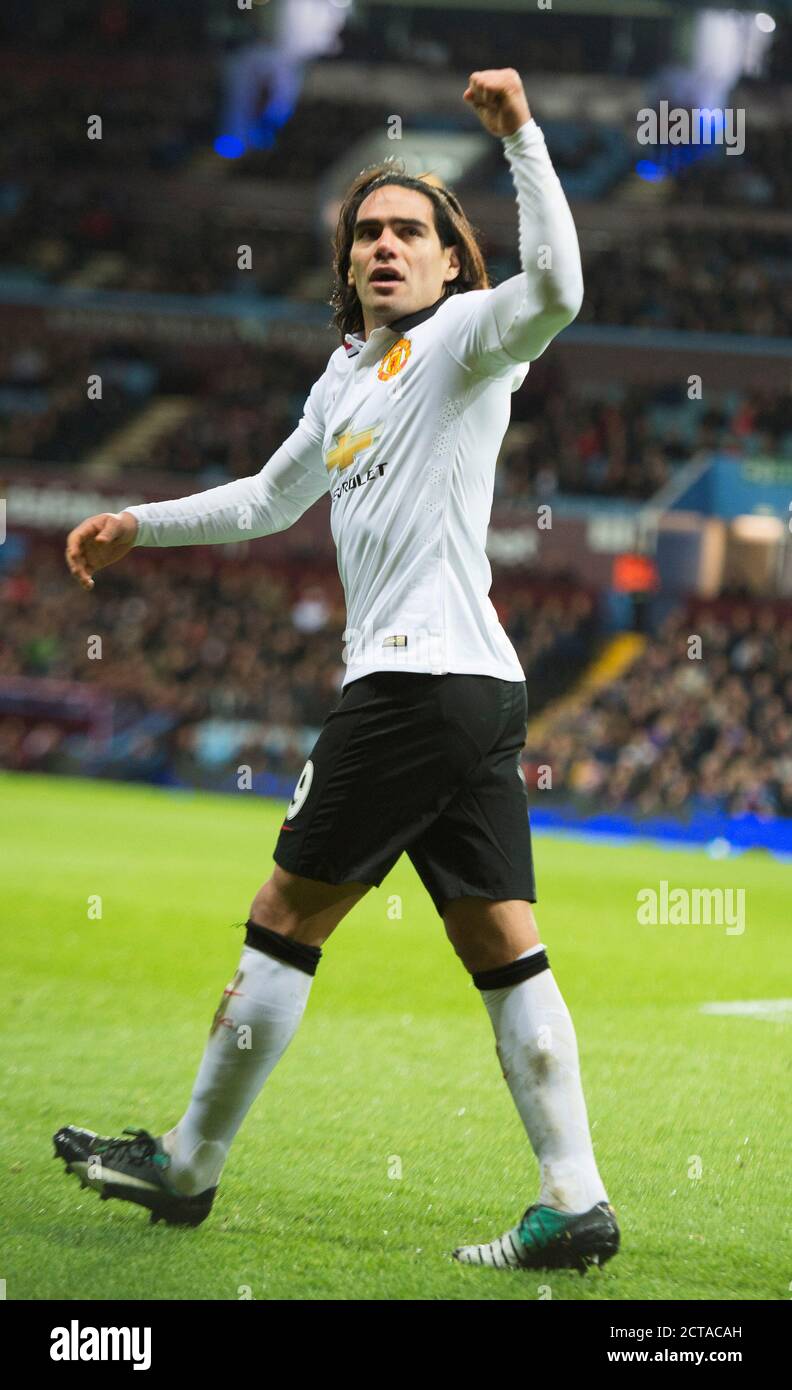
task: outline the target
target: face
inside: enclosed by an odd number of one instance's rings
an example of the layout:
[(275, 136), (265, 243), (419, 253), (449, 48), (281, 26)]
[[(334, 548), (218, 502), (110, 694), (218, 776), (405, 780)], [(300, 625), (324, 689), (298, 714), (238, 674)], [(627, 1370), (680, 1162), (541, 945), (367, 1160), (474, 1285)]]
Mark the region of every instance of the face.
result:
[(433, 206), (430, 198), (416, 190), (396, 185), (386, 185), (368, 194), (359, 207), (352, 241), (348, 282), (355, 287), (363, 312), (365, 337), (374, 328), (431, 305), (441, 297), (444, 285), (458, 276), (461, 268), (456, 248), (442, 247), (435, 227)]

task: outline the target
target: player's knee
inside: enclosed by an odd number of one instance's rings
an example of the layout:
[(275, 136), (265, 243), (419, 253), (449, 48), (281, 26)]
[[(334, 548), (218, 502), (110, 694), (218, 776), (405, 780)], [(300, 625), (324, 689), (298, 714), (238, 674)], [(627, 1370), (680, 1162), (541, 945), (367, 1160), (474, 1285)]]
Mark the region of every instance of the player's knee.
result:
[(272, 875), (256, 895), (251, 906), (250, 917), (253, 922), (289, 936), (321, 946), (341, 919), (369, 889), (369, 885), (356, 883), (330, 884), (293, 874), (275, 865)]
[(444, 906), (443, 919), (447, 936), (455, 952), (469, 973), (474, 974), (508, 965), (527, 950), (539, 944), (538, 928), (529, 902), (525, 900), (491, 900), (472, 896), (451, 900)]
[(250, 920), (257, 924), (287, 935), (301, 916), (299, 897), (288, 880), (296, 876), (286, 874), (276, 866), (272, 876), (258, 891), (251, 905)]

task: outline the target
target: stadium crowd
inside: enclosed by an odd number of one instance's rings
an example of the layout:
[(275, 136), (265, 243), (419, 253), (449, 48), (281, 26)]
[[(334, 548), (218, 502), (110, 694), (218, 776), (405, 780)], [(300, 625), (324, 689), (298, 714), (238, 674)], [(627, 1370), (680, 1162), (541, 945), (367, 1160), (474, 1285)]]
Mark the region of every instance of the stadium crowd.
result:
[[(262, 226), (260, 217), (194, 209), (189, 215), (189, 235), (180, 224), (145, 220), (145, 204), (136, 203), (129, 188), (104, 184), (93, 175), (61, 184), (43, 180), (24, 189), (19, 185), (7, 192), (5, 214), (0, 206), (0, 272), (36, 283), (82, 284), (86, 289), (201, 296), (224, 294), (253, 297), (281, 293), (286, 282), (296, 291), (299, 274), (316, 260), (316, 239), (313, 233)], [(239, 246), (250, 247), (250, 267), (240, 266)]]
[[(0, 649), (0, 710), (6, 678), (34, 677), (78, 682), (102, 691), (112, 700), (114, 739), (106, 750), (52, 720), (32, 724), (20, 717), (0, 719), (0, 766), (13, 769), (78, 772), (217, 786), (227, 785), (240, 766), (296, 778), (314, 737), (341, 689), (344, 615), (340, 585), (318, 575), (300, 581), (254, 562), (222, 564), (209, 575), (198, 551), (180, 553), (177, 583), (163, 583), (162, 557), (137, 552), (128, 569), (108, 572), (93, 596), (80, 595), (65, 581), (59, 557), (42, 553), (32, 569), (22, 564), (1, 581), (3, 643)], [(726, 614), (677, 610), (669, 616), (624, 675), (581, 705), (558, 711), (538, 738), (529, 737), (522, 760), (529, 788), (539, 786), (539, 768), (552, 769), (552, 790), (533, 791), (533, 802), (569, 801), (590, 812), (624, 810), (643, 816), (709, 811), (776, 817), (792, 816), (792, 618), (739, 604)], [(593, 653), (598, 628), (591, 596), (578, 588), (544, 583), (495, 593), (498, 610), (526, 672), (532, 715), (574, 680)], [(87, 657), (87, 634), (103, 636), (101, 660)], [(690, 655), (692, 635), (701, 638), (701, 656)]]
[[(88, 53), (98, 57), (166, 51), (172, 47), (196, 57), (246, 40), (250, 32), (250, 14), (206, 0), (108, 0), (59, 0), (59, 5), (7, 6), (0, 14), (0, 41), (21, 55)], [(525, 73), (575, 73), (583, 70), (595, 73), (647, 77), (674, 55), (673, 30), (665, 13), (631, 16), (628, 31), (619, 12), (576, 13), (571, 27), (568, 16), (547, 6), (534, 15), (535, 23), (526, 26), (527, 14), (501, 9), (498, 13), (498, 41)], [(408, 62), (428, 70), (453, 67), (464, 72), (475, 70), (491, 42), (493, 28), (471, 9), (463, 24), (449, 25), (445, 7), (420, 5), (411, 10), (395, 2), (353, 8), (341, 36), (340, 57), (374, 63)], [(789, 27), (780, 16), (764, 76), (771, 81), (787, 81), (792, 50)]]
[[(552, 789), (533, 793), (536, 802), (551, 796), (597, 812), (624, 809), (644, 816), (720, 811), (736, 816), (751, 814), (768, 818), (792, 816), (792, 617), (781, 618), (770, 609), (737, 605), (729, 616), (679, 611), (670, 615), (628, 671), (582, 707), (554, 717), (536, 742), (529, 738), (523, 758), (529, 786), (536, 789), (540, 765), (552, 768)], [(701, 638), (701, 658), (690, 640), (694, 635)]]
[[(206, 776), (206, 753), (217, 721), (251, 729), (217, 767), (209, 754), (216, 778), (228, 777), (240, 763), (250, 763), (256, 770), (298, 775), (306, 756), (298, 730), (319, 727), (338, 696), (343, 678), (344, 599), (339, 581), (330, 574), (294, 580), (261, 564), (232, 562), (226, 546), (217, 568), (208, 573), (204, 548), (154, 553), (141, 550), (101, 578), (90, 596), (75, 589), (58, 554), (42, 549), (32, 565), (21, 559), (0, 582), (0, 713), (5, 680), (25, 677), (79, 682), (111, 697), (121, 754), (94, 768), (120, 776), (152, 775), (173, 765), (187, 781)], [(493, 596), (525, 670), (537, 673), (533, 705), (553, 695), (587, 663), (595, 633), (592, 598), (580, 587), (559, 585), (550, 590), (534, 585)], [(1, 765), (26, 770), (75, 771), (92, 756), (90, 740), (74, 741), (57, 724), (29, 729), (21, 719), (0, 719)], [(90, 635), (103, 638), (100, 659), (87, 655)]]
[[(261, 349), (192, 371), (155, 350), (109, 344), (91, 353), (85, 344), (41, 331), (0, 348), (0, 457), (58, 463), (83, 459), (156, 397), (174, 394), (189, 404), (189, 412), (151, 441), (142, 457), (126, 458), (121, 449), (117, 462), (145, 472), (170, 473), (189, 479), (189, 487), (204, 487), (257, 472), (294, 428), (318, 368), (299, 354)], [(654, 495), (681, 465), (709, 450), (741, 457), (760, 454), (792, 458), (792, 402), (787, 392), (707, 390), (706, 400), (690, 399), (681, 384), (590, 391), (554, 370), (544, 373), (537, 388), (532, 373), (512, 401), (512, 417), (496, 471), (496, 500), (518, 503), (522, 497), (544, 501), (560, 493), (642, 500)], [(102, 375), (103, 399), (88, 399), (86, 382), (90, 373)]]
[[(188, 237), (177, 224), (142, 220), (143, 207), (129, 208), (130, 191), (100, 185), (93, 176), (64, 186), (41, 184), (9, 190), (0, 209), (0, 273), (29, 277), (34, 283), (82, 281), (87, 287), (130, 292), (258, 297), (279, 293), (289, 284), (293, 297), (326, 303), (332, 281), (329, 236), (315, 231), (261, 225), (261, 220), (225, 209), (192, 211)], [(659, 228), (641, 240), (584, 253), (585, 300), (577, 323), (787, 337), (792, 316), (792, 293), (787, 234), (724, 228), (708, 231)], [(481, 240), (496, 283), (520, 271), (513, 237), (505, 244), (485, 236)], [(239, 246), (251, 247), (251, 267), (239, 267)], [(325, 276), (316, 276), (317, 267), (327, 270)]]
[(716, 232), (678, 228), (603, 251), (589, 259), (585, 267), (586, 296), (579, 322), (627, 324), (633, 326), (750, 335), (787, 336), (792, 322), (792, 275), (789, 270), (789, 234), (740, 229), (719, 228)]
[(591, 392), (562, 381), (546, 384), (538, 394), (525, 388), (514, 397), (513, 422), (505, 440), (496, 480), (496, 497), (518, 502), (525, 494), (546, 502), (558, 493), (645, 501), (670, 480), (676, 468), (710, 452), (736, 457), (770, 455), (780, 458), (792, 458), (792, 401), (786, 392), (759, 391), (745, 392), (708, 391), (706, 401), (690, 398), (678, 381), (659, 388), (635, 387)]
[[(320, 303), (330, 292), (330, 248), (315, 233), (264, 227), (226, 213), (197, 212), (192, 215), (189, 238), (167, 223), (142, 223), (124, 211), (125, 194), (98, 188), (92, 180), (57, 191), (37, 189), (8, 196), (5, 215), (0, 209), (0, 268), (32, 276), (35, 281), (67, 281), (79, 274), (101, 289), (192, 295), (225, 294), (259, 296), (278, 293), (286, 282), (303, 297)], [(583, 258), (586, 294), (578, 323), (773, 336), (788, 336), (792, 313), (792, 289), (785, 235), (721, 229), (704, 237), (699, 231), (657, 231), (636, 245), (615, 245)], [(519, 271), (514, 244), (485, 243), (485, 249), (500, 281)], [(238, 247), (251, 246), (252, 263), (249, 269), (238, 267)], [(313, 275), (319, 256), (328, 273), (320, 288)], [(43, 219), (42, 197), (48, 213)], [(299, 287), (305, 272), (306, 288)]]
[(0, 458), (17, 461), (44, 461), (58, 465), (84, 463), (94, 450), (136, 416), (159, 381), (156, 365), (128, 350), (92, 352), (87, 344), (45, 333), (32, 332), (0, 345)]
[[(170, 0), (164, 7), (160, 0), (61, 0), (58, 6), (39, 6), (26, 10), (11, 6), (0, 16), (0, 40), (21, 52), (88, 53), (109, 57), (118, 54), (161, 52), (172, 46), (197, 56), (250, 39), (250, 12), (240, 14), (210, 0)], [(354, 8), (341, 35), (340, 57), (369, 64), (406, 62), (428, 70), (455, 67), (462, 71), (474, 70), (491, 37), (491, 28), (472, 10), (463, 24), (450, 25), (444, 8), (419, 6), (411, 12), (398, 3)], [(634, 27), (629, 60), (617, 38), (616, 27), (609, 17), (578, 15), (574, 29), (548, 7), (528, 30), (522, 16), (503, 9), (498, 16), (498, 38), (506, 52), (521, 54), (524, 71), (576, 72), (586, 65), (596, 71), (649, 73), (668, 51), (668, 35), (662, 26), (638, 21)]]
[(695, 161), (677, 170), (670, 189), (675, 202), (691, 207), (755, 206), (788, 210), (792, 207), (792, 172), (787, 155), (792, 137), (791, 125), (782, 118), (753, 131), (747, 159), (724, 158)]

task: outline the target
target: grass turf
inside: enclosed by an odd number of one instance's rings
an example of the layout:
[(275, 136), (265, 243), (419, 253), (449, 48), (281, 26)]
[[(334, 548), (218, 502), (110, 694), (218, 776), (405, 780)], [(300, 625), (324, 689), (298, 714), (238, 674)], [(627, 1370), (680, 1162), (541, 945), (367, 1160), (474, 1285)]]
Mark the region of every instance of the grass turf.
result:
[[(8, 813), (2, 945), (5, 986), (2, 1163), (5, 1194), (0, 1274), (10, 1299), (538, 1299), (655, 1299), (785, 1299), (789, 1287), (787, 1182), (792, 1054), (789, 1023), (701, 1015), (704, 1001), (770, 998), (789, 993), (788, 870), (761, 854), (714, 862), (703, 854), (537, 837), (540, 933), (575, 1022), (597, 1159), (622, 1228), (622, 1251), (606, 1268), (588, 1274), (493, 1271), (459, 1266), (448, 1257), (454, 1245), (492, 1238), (511, 1226), (537, 1193), (537, 1167), (497, 1064), (489, 1019), (406, 856), (343, 922), (325, 949), (302, 1026), (251, 1111), (231, 1151), (213, 1213), (197, 1231), (150, 1225), (145, 1211), (86, 1192), (52, 1160), (51, 1134), (65, 1122), (116, 1135), (129, 1124), (161, 1132), (183, 1113), (217, 1000), (238, 963), (250, 899), (267, 876), (283, 805), (254, 799), (5, 773), (0, 782)], [(638, 926), (635, 893), (664, 879), (676, 886), (732, 886), (746, 889), (746, 932), (728, 936), (722, 926)], [(89, 916), (92, 895), (101, 896), (101, 919)]]

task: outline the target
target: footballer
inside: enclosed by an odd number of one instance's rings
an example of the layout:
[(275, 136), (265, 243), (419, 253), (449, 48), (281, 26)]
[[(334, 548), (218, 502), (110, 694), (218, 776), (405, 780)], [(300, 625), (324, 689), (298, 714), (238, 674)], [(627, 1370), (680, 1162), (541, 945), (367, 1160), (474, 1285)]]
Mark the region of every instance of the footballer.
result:
[[(298, 426), (256, 474), (182, 499), (145, 504), (83, 521), (67, 538), (66, 563), (83, 588), (93, 588), (93, 574), (139, 546), (221, 544), (283, 531), (329, 491), (332, 530), (347, 609), (345, 680), (293, 791), (274, 850), (274, 870), (251, 904), (241, 959), (216, 1011), (186, 1112), (162, 1135), (135, 1128), (114, 1139), (69, 1124), (54, 1135), (56, 1154), (88, 1187), (151, 1209), (151, 1219), (196, 1226), (209, 1215), (235, 1134), (300, 1024), (325, 943), (343, 917), (407, 852), (490, 1016), (501, 1069), (539, 1165), (539, 1191), (516, 1224), (488, 1243), (462, 1244), (452, 1252), (460, 1262), (507, 1268), (585, 1268), (617, 1253), (620, 1231), (593, 1153), (573, 1021), (552, 972), (531, 907), (536, 897), (526, 788), (519, 763), (528, 725), (525, 674), (490, 599), (491, 572), (485, 551), (497, 456), (510, 416), (510, 399), (534, 361), (579, 312), (583, 291), (579, 248), (572, 215), (515, 69), (475, 71), (463, 96), (489, 133), (500, 140), (513, 177), (518, 208), (521, 272), (492, 289), (473, 228), (454, 194), (433, 177), (410, 178), (389, 161), (359, 173), (342, 200), (335, 237), (333, 305), (340, 343), (310, 391)], [(236, 1046), (241, 1026), (249, 1027), (250, 1049)]]

